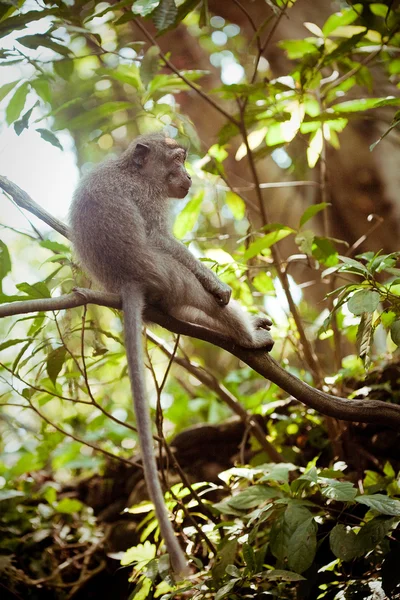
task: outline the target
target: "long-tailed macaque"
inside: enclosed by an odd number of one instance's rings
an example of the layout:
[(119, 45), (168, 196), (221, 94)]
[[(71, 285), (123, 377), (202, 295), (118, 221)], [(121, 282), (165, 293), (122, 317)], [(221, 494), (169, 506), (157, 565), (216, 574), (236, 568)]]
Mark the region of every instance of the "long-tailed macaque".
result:
[(124, 327), (128, 366), (133, 395), (144, 472), (149, 494), (154, 505), (161, 532), (166, 545), (174, 572), (180, 576), (189, 573), (186, 558), (176, 539), (165, 505), (154, 455), (150, 413), (145, 396), (142, 339), (142, 315), (145, 303), (152, 304), (178, 319), (198, 324), (221, 333), (243, 347), (270, 350), (274, 344), (269, 331), (272, 322), (267, 317), (251, 317), (236, 303), (230, 299), (231, 289), (189, 252), (186, 247), (172, 236), (169, 225), (169, 198), (181, 199), (186, 196), (191, 186), (191, 179), (185, 168), (186, 150), (172, 139), (160, 134), (139, 136), (119, 158), (106, 160), (82, 179), (74, 196), (70, 217), (72, 241), (84, 269), (108, 291), (121, 294), (124, 313)]

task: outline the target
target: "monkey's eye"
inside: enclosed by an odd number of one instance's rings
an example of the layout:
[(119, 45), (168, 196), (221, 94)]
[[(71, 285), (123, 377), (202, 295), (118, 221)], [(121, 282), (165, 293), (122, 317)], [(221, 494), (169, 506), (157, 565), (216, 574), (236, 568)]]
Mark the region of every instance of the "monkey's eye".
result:
[(180, 150), (176, 152), (173, 157), (174, 162), (181, 164), (185, 162), (186, 158), (186, 151), (183, 149), (178, 149)]

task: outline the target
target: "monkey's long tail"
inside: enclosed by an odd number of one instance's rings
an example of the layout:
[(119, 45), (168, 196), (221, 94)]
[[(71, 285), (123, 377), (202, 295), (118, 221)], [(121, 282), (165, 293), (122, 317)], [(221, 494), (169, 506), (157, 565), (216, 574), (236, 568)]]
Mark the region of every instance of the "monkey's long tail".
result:
[(122, 302), (124, 313), (124, 320), (125, 340), (129, 373), (131, 384), (135, 412), (145, 478), (149, 495), (154, 505), (160, 529), (168, 551), (173, 571), (180, 576), (184, 576), (190, 573), (186, 558), (175, 536), (164, 501), (164, 497), (159, 478), (154, 452), (150, 411), (147, 401), (144, 380), (144, 360), (142, 342), (142, 315), (144, 307), (144, 294), (139, 283), (133, 282), (122, 286)]

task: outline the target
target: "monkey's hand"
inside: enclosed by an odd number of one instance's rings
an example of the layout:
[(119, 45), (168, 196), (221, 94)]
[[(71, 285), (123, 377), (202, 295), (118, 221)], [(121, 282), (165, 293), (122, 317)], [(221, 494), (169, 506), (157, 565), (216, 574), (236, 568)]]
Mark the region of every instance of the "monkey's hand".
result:
[(218, 285), (209, 290), (211, 294), (212, 294), (219, 305), (223, 306), (228, 304), (231, 297), (232, 289), (226, 284), (218, 280)]

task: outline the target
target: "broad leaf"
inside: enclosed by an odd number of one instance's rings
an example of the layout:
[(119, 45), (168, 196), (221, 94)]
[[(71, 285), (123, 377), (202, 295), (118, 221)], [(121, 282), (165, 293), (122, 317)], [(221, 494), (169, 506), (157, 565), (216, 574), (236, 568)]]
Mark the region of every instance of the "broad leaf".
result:
[(16, 90), (13, 96), (9, 102), (6, 111), (6, 120), (7, 124), (11, 124), (18, 119), (25, 105), (26, 99), (28, 93), (29, 87), (27, 82), (25, 82)]
[(380, 300), (380, 295), (376, 290), (365, 289), (357, 292), (349, 299), (348, 303), (348, 307), (350, 311), (355, 315), (361, 315), (364, 313), (373, 313), (377, 308), (379, 304)]
[(134, 0), (132, 7), (132, 12), (143, 17), (150, 15), (156, 7), (160, 4), (160, 0)]
[(307, 221), (330, 205), (330, 203), (318, 203), (320, 204), (315, 204), (307, 208), (304, 212), (300, 219), (300, 223), (299, 226), (302, 227)]
[(246, 210), (246, 205), (242, 198), (233, 192), (229, 190), (226, 194), (225, 200), (233, 215), (236, 220), (241, 220), (244, 218)]
[(361, 495), (355, 498), (355, 501), (359, 503), (367, 506), (371, 509), (385, 515), (400, 516), (400, 501), (389, 497), (382, 494), (376, 494), (372, 495)]
[(233, 508), (241, 510), (258, 506), (265, 501), (280, 495), (279, 491), (276, 489), (268, 486), (260, 485), (256, 485), (246, 489), (235, 496), (231, 498), (227, 499), (227, 503)]
[(335, 13), (330, 16), (325, 23), (322, 29), (323, 33), (328, 36), (338, 28), (344, 26), (349, 25), (355, 21), (359, 16), (362, 12), (363, 8), (363, 4), (354, 4), (353, 7), (344, 9), (340, 12)]
[(63, 148), (61, 144), (55, 134), (49, 130), (41, 128), (38, 128), (36, 131), (39, 133), (42, 139), (50, 143), (61, 150), (63, 150)]
[(330, 537), (330, 546), (334, 555), (344, 561), (350, 561), (358, 555), (359, 551), (359, 543), (356, 535), (353, 530), (348, 528), (342, 524), (338, 524), (331, 530)]
[(256, 256), (272, 246), (274, 244), (288, 236), (294, 233), (294, 230), (288, 227), (281, 225), (277, 225), (274, 231), (267, 233), (262, 237), (251, 243), (244, 255), (244, 260), (248, 260)]
[(51, 351), (47, 358), (46, 368), (48, 376), (54, 385), (59, 374), (63, 366), (65, 359), (66, 353), (66, 349), (63, 345)]

